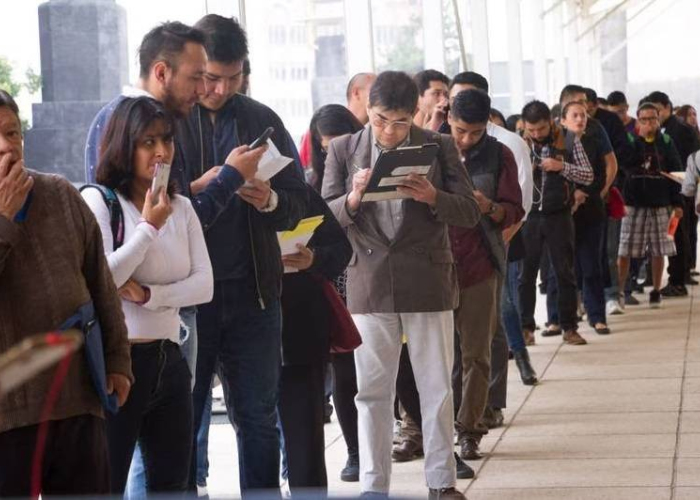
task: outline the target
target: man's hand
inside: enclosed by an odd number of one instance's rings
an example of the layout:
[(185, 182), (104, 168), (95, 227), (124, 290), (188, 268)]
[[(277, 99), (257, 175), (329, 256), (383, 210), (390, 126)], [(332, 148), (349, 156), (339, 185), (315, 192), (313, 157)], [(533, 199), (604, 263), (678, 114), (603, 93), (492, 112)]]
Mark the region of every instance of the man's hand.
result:
[(11, 163), (11, 156), (9, 153), (0, 156), (0, 215), (12, 221), (23, 206), (33, 186), (34, 181), (32, 177), (27, 173), (21, 160)]
[(306, 270), (312, 266), (314, 259), (314, 254), (312, 250), (301, 244), (296, 244), (297, 248), (299, 252), (282, 257), (283, 266), (295, 268), (299, 270)]
[(348, 195), (347, 202), (348, 208), (353, 212), (359, 210), (361, 199), (365, 191), (371, 175), (371, 169), (363, 169), (353, 175), (353, 185), (351, 193)]
[(541, 163), (544, 170), (548, 172), (559, 172), (563, 170), (564, 166), (563, 162), (553, 158), (544, 158)]
[(130, 302), (141, 304), (145, 302), (146, 297), (146, 293), (143, 287), (139, 283), (135, 281), (130, 279), (123, 285), (119, 288), (118, 292), (121, 298)]
[(579, 207), (585, 203), (588, 197), (588, 194), (581, 190), (577, 189), (574, 192), (574, 203), (572, 209), (572, 213), (574, 213)]
[(424, 128), (435, 131), (438, 131), (445, 121), (447, 117), (447, 109), (449, 105), (449, 100), (444, 99), (436, 105), (430, 117), (426, 117), (426, 121), (424, 125)]
[(200, 177), (190, 183), (190, 190), (193, 195), (196, 195), (203, 191), (211, 181), (217, 177), (223, 166), (215, 166), (210, 169), (206, 172)]
[(674, 211), (673, 212), (675, 217), (679, 219), (682, 219), (684, 214), (684, 212), (682, 208), (680, 207), (674, 207)]
[(267, 151), (268, 147), (267, 145), (251, 150), (247, 144), (233, 149), (227, 157), (225, 163), (235, 168), (243, 177), (247, 181), (253, 180), (257, 172), (259, 162), (263, 154)]
[(426, 177), (412, 173), (408, 175), (401, 185), (397, 189), (398, 192), (409, 196), (416, 201), (428, 204), (430, 207), (434, 207), (436, 203), (437, 193), (436, 189)]
[(116, 392), (119, 407), (123, 406), (127, 399), (131, 388), (131, 382), (126, 376), (114, 373), (112, 374), (107, 374), (107, 393), (112, 394)]
[(481, 213), (484, 214), (488, 213), (493, 203), (490, 199), (489, 199), (482, 193), (478, 190), (474, 190), (473, 193), (479, 207)]
[(263, 181), (254, 178), (249, 181), (250, 185), (248, 186), (243, 186), (239, 189), (238, 194), (243, 200), (252, 205), (258, 210), (262, 210), (268, 206), (271, 194), (271, 190), (269, 181)]

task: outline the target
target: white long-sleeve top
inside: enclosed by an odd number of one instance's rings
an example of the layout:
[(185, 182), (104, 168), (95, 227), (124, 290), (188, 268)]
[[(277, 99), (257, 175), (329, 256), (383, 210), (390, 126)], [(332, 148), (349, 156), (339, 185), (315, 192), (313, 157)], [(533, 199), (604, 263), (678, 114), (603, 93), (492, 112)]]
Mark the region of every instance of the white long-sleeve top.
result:
[(105, 252), (116, 286), (121, 287), (130, 279), (150, 288), (150, 300), (142, 306), (122, 299), (123, 309), (130, 339), (149, 340), (167, 339), (179, 343), (180, 320), (179, 308), (209, 302), (213, 295), (213, 273), (201, 225), (189, 199), (177, 194), (172, 200), (172, 213), (162, 228), (158, 231), (148, 223), (140, 222), (141, 214), (134, 204), (122, 196), (117, 194), (124, 216), (124, 244), (113, 252), (113, 238), (108, 207), (97, 189), (85, 189), (81, 194), (95, 215), (101, 229)]

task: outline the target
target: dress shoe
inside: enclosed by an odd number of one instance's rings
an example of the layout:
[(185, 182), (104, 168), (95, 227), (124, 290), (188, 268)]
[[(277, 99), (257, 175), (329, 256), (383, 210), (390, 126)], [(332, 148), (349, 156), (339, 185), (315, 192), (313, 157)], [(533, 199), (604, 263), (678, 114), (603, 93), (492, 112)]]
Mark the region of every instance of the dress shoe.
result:
[(504, 417), (501, 408), (486, 407), (484, 414), (481, 421), (488, 429), (492, 429), (497, 428), (502, 426), (504, 422)]
[(690, 276), (689, 276), (685, 278), (685, 284), (688, 285), (694, 286), (699, 284), (699, 282), (692, 277)]
[(460, 440), (460, 458), (467, 460), (479, 460), (483, 458), (483, 456), (479, 448), (479, 443), (476, 439), (469, 437), (465, 437)]
[(544, 337), (548, 337), (560, 335), (562, 334), (562, 330), (559, 326), (559, 325), (552, 324), (547, 326), (547, 328), (542, 331), (541, 335)]
[(400, 443), (393, 446), (392, 453), (392, 459), (396, 462), (406, 462), (411, 461), (423, 456), (423, 449), (422, 444), (418, 443), (409, 439), (405, 439)]
[(604, 323), (596, 323), (590, 325), (595, 331), (597, 333), (601, 335), (606, 335), (611, 333), (611, 331), (609, 327)]
[(526, 346), (531, 346), (535, 345), (535, 335), (533, 331), (528, 329), (524, 329), (523, 332), (523, 338)]
[(538, 381), (536, 373), (533, 368), (530, 361), (528, 350), (526, 348), (521, 350), (514, 352), (514, 357), (516, 365), (520, 373), (521, 379), (524, 385), (528, 385), (529, 386), (537, 384)]
[(660, 290), (661, 295), (665, 297), (682, 297), (687, 296), (688, 292), (685, 286), (679, 286), (668, 284)]
[(429, 495), (428, 500), (467, 500), (465, 496), (461, 492), (457, 491), (453, 486), (449, 488), (433, 489), (429, 489)]
[(346, 462), (345, 466), (340, 473), (340, 477), (341, 481), (346, 482), (359, 482), (359, 456), (349, 456)]
[(461, 459), (459, 455), (455, 451), (454, 455), (456, 463), (456, 475), (457, 479), (470, 479), (474, 478), (475, 474), (474, 470)]
[(580, 335), (576, 330), (569, 330), (564, 333), (563, 338), (564, 343), (571, 345), (584, 345), (588, 342), (582, 337)]

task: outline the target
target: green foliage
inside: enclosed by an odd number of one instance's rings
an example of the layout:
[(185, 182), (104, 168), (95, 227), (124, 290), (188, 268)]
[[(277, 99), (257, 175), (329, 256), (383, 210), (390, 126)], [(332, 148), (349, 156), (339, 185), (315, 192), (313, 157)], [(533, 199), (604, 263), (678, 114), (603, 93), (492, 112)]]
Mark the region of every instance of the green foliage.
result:
[(409, 74), (413, 74), (424, 69), (424, 55), (422, 47), (418, 43), (422, 36), (423, 27), (421, 18), (417, 15), (411, 17), (409, 25), (401, 27), (396, 42), (391, 45), (388, 50), (380, 50), (381, 61), (378, 65), (377, 71), (393, 70), (403, 71)]
[(28, 92), (33, 95), (40, 91), (42, 87), (42, 80), (41, 75), (35, 72), (33, 68), (29, 67), (25, 74), (26, 79), (26, 83), (24, 85)]
[(11, 96), (16, 97), (22, 89), (22, 85), (12, 79), (12, 67), (7, 59), (3, 57), (0, 57), (0, 89), (7, 91)]

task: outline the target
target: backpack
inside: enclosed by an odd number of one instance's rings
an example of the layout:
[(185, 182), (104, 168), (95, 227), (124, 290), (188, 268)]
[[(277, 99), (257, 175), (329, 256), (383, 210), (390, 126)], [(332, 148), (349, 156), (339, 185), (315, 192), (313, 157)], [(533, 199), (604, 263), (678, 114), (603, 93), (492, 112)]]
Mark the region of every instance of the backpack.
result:
[(110, 226), (112, 231), (113, 241), (113, 251), (115, 251), (123, 245), (124, 241), (124, 218), (121, 205), (115, 191), (105, 186), (97, 184), (85, 184), (80, 188), (80, 192), (88, 188), (93, 188), (98, 190), (101, 194), (105, 204), (109, 210), (110, 216)]

